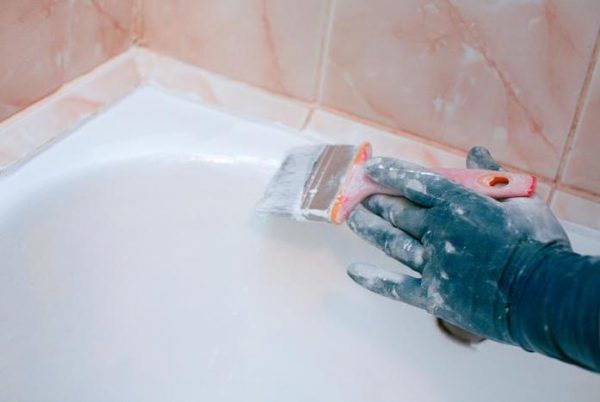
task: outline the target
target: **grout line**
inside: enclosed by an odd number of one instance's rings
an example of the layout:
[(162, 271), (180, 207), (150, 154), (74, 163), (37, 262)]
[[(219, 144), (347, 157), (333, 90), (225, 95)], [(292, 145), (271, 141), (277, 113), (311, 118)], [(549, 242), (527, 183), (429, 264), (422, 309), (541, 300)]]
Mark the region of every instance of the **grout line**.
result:
[(561, 183), (556, 184), (556, 189), (570, 194), (596, 203), (600, 203), (600, 194), (593, 193)]
[(578, 128), (584, 115), (584, 110), (588, 100), (591, 90), (592, 79), (598, 62), (598, 58), (600, 51), (600, 29), (597, 34), (596, 38), (586, 73), (578, 99), (577, 104), (569, 130), (567, 139), (564, 145), (559, 165), (553, 181), (553, 185), (549, 197), (550, 202), (553, 200), (556, 190), (561, 184), (566, 168), (569, 157), (573, 147)]
[(148, 80), (148, 73), (144, 67), (145, 62), (144, 57), (145, 57), (144, 53), (147, 50), (139, 45), (133, 44), (130, 49), (134, 63), (135, 68), (139, 79), (140, 87), (146, 84)]
[[(72, 34), (74, 21), (74, 9), (75, 5), (73, 2), (69, 2), (68, 7), (68, 13), (69, 17), (66, 23), (66, 37), (64, 43), (65, 46), (63, 56), (60, 61), (60, 71), (62, 85), (69, 81), (65, 81), (66, 75), (66, 59), (70, 56), (73, 45), (74, 39)], [(45, 96), (52, 94), (50, 93)], [(83, 73), (85, 74), (85, 70)]]
[(333, 22), (335, 18), (336, 0), (330, 0), (329, 4), (327, 25), (322, 43), (322, 50), (320, 60), (319, 70), (317, 79), (316, 96), (315, 102), (317, 107), (321, 104), (325, 82), (330, 49), (331, 35), (333, 27)]
[(316, 106), (315, 105), (311, 105), (311, 106), (304, 121), (299, 129), (299, 132), (303, 132), (308, 126), (311, 120), (313, 115), (316, 110)]
[(143, 45), (144, 41), (143, 34), (143, 0), (134, 0), (133, 5), (133, 23), (132, 42), (133, 46), (138, 45), (138, 46)]

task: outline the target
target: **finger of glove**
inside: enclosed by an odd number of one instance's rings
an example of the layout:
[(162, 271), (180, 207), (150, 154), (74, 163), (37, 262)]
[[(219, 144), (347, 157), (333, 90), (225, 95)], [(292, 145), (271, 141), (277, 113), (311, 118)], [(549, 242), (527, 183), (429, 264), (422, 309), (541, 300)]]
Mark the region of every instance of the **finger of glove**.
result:
[(381, 185), (395, 189), (411, 201), (419, 205), (429, 207), (436, 204), (445, 198), (452, 197), (464, 192), (466, 190), (447, 179), (420, 166), (400, 160), (389, 158), (375, 158), (366, 163), (366, 171), (370, 178)]
[(420, 207), (404, 197), (397, 197), (385, 195), (373, 195), (365, 200), (363, 204), (365, 208), (389, 222), (394, 226), (406, 232), (415, 238), (420, 239), (427, 230), (425, 220), (427, 209)]
[(377, 247), (393, 258), (403, 263), (417, 272), (421, 272), (424, 261), (424, 249), (420, 242), (408, 234), (397, 228), (380, 217), (368, 211), (362, 206), (352, 212), (347, 221), (349, 228), (361, 237)]
[(426, 298), (421, 287), (421, 282), (419, 279), (398, 273), (385, 270), (375, 266), (367, 264), (356, 263), (349, 266), (347, 272), (350, 277), (357, 283), (363, 287), (373, 292), (408, 304), (419, 308), (424, 309), (426, 305)]
[(475, 147), (471, 148), (467, 156), (466, 164), (469, 169), (483, 169), (499, 171), (505, 171), (491, 155), (488, 149), (480, 146)]

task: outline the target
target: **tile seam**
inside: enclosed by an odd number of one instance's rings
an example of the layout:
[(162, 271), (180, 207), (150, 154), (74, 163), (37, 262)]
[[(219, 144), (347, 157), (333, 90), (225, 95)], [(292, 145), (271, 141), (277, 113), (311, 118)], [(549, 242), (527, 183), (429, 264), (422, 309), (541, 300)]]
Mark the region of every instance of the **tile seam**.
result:
[(592, 81), (596, 67), (598, 63), (598, 58), (600, 51), (600, 30), (598, 30), (588, 65), (586, 70), (586, 74), (577, 100), (577, 103), (569, 129), (567, 138), (562, 150), (559, 164), (555, 175), (553, 179), (553, 186), (548, 200), (551, 202), (558, 187), (562, 182), (570, 155), (573, 147), (579, 126), (584, 116), (584, 112), (591, 90)]
[(337, 0), (330, 0), (328, 11), (328, 15), (327, 24), (322, 44), (322, 50), (320, 60), (315, 102), (317, 107), (321, 104), (324, 89), (327, 66), (330, 50), (332, 28), (335, 17), (335, 13)]

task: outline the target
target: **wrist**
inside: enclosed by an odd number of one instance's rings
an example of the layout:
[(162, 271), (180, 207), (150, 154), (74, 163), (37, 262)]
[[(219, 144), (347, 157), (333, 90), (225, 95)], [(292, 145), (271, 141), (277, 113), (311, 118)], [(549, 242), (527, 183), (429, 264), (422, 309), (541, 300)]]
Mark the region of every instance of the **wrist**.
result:
[(506, 341), (512, 344), (518, 345), (529, 351), (535, 351), (530, 332), (533, 327), (544, 332), (544, 326), (548, 324), (540, 314), (547, 308), (546, 304), (550, 302), (547, 294), (553, 281), (548, 279), (554, 275), (552, 266), (547, 263), (553, 260), (559, 255), (565, 253), (574, 254), (567, 243), (554, 243), (544, 244), (537, 242), (523, 242), (512, 254), (501, 280), (500, 287), (505, 297), (506, 303), (505, 307), (507, 316)]
[(533, 351), (594, 370), (600, 370), (600, 295), (600, 260), (593, 257), (587, 257), (574, 253), (566, 243), (555, 243), (545, 245), (527, 244), (515, 253), (510, 269), (512, 280), (508, 289), (508, 311), (507, 318), (509, 338), (511, 342), (529, 351)]

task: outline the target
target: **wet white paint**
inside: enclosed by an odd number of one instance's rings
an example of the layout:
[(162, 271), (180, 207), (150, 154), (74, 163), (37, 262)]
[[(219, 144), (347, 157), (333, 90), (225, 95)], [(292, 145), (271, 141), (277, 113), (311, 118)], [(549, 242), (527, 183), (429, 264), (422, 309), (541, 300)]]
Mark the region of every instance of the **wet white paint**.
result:
[[(143, 88), (0, 182), (0, 394), (2, 400), (49, 401), (143, 400), (148, 401), (353, 401), (396, 400), (425, 401), (454, 400), (469, 401), (544, 400), (595, 401), (600, 393), (598, 375), (507, 346), (486, 342), (468, 350), (452, 342), (439, 332), (433, 319), (420, 310), (367, 292), (348, 278), (345, 269), (351, 262), (366, 261), (386, 269), (397, 269), (401, 266), (342, 227), (257, 217), (252, 210), (288, 148), (308, 143), (307, 139), (275, 127), (236, 118)], [(597, 246), (589, 233), (578, 232), (575, 245)]]

